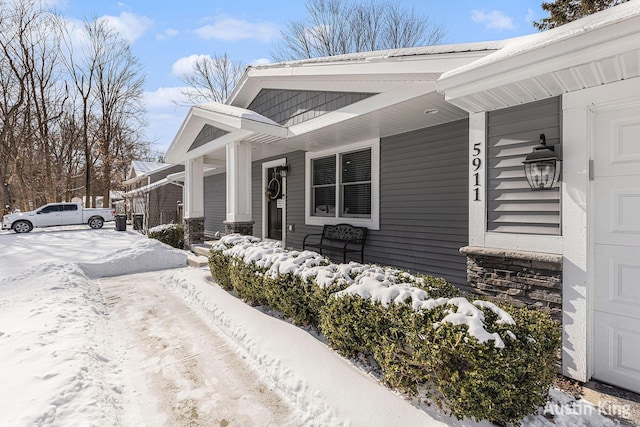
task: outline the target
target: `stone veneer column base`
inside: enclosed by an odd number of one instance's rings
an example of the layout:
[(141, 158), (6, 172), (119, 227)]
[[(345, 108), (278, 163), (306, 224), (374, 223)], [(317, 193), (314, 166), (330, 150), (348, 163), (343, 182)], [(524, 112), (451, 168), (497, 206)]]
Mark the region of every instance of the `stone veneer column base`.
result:
[(562, 316), (562, 255), (466, 246), (459, 251), (467, 256), (467, 280), (469, 285), (475, 293), (486, 296), (497, 301), (504, 301), (518, 307), (529, 307), (549, 313), (553, 319), (561, 322)]
[(190, 249), (192, 245), (196, 244), (200, 244), (204, 243), (204, 231), (205, 217), (198, 217), (194, 218), (184, 218), (183, 222), (184, 226), (184, 249)]
[(253, 235), (253, 229), (254, 221), (240, 222), (224, 221), (225, 227), (225, 234), (230, 234), (237, 233), (243, 235)]

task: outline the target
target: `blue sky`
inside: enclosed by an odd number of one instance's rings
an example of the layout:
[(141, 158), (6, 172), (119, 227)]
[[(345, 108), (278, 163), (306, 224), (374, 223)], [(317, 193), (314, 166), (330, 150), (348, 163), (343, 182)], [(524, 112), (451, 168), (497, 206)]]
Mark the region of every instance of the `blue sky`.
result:
[[(172, 1), (142, 0), (115, 1), (105, 0), (49, 0), (63, 16), (77, 20), (95, 17), (106, 17), (123, 36), (131, 41), (134, 53), (143, 65), (147, 78), (145, 98), (149, 115), (146, 139), (152, 142), (155, 149), (165, 152), (189, 109), (175, 105), (174, 101), (180, 101), (181, 82), (178, 76), (180, 71), (188, 68), (191, 60), (198, 55), (227, 54), (230, 58), (249, 64), (271, 62), (271, 53), (279, 40), (280, 32), (290, 20), (301, 19), (305, 16), (304, 1), (268, 1), (244, 0), (240, 1), (192, 0)], [(428, 15), (434, 23), (442, 24), (447, 30), (446, 44), (503, 39), (536, 32), (530, 23), (547, 15), (540, 9), (541, 0), (497, 0), (491, 1), (473, 0), (400, 0), (400, 4)]]

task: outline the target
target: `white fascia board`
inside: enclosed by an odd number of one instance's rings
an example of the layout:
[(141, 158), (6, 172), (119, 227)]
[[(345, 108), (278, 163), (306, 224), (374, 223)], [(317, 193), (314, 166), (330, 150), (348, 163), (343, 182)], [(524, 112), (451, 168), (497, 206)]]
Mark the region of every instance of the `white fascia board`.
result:
[(283, 138), (287, 138), (289, 135), (289, 131), (286, 127), (279, 125), (273, 125), (266, 123), (250, 120), (244, 120), (241, 121), (240, 127), (241, 129), (251, 131), (255, 133), (264, 134), (278, 137)]
[[(224, 147), (228, 142), (243, 139), (253, 134), (260, 133), (285, 138), (289, 135), (288, 129), (282, 126), (237, 115), (227, 114), (196, 106), (191, 108), (178, 134), (167, 151), (164, 159), (171, 163), (182, 163), (186, 159), (192, 159)], [(229, 133), (191, 151), (188, 151), (195, 138), (205, 124), (209, 124), (229, 132)]]
[(330, 126), (355, 117), (375, 111), (415, 98), (431, 93), (435, 92), (435, 81), (423, 81), (405, 84), (393, 90), (378, 94), (343, 108), (320, 116), (316, 118), (290, 127), (291, 134), (296, 136)]
[(263, 88), (276, 89), (339, 91), (360, 92), (380, 92), (399, 82), (414, 81), (431, 81), (437, 79), (443, 72), (468, 64), (493, 52), (492, 50), (440, 54), (382, 58), (372, 58), (368, 60), (302, 63), (290, 65), (284, 64), (277, 66), (248, 69), (228, 100), (227, 104), (246, 108), (259, 92)]
[(186, 140), (189, 138), (185, 138), (185, 133), (188, 133), (193, 126), (194, 118), (193, 107), (191, 107), (172, 142), (165, 153), (165, 159), (168, 163), (177, 164), (183, 163), (184, 159), (182, 155), (188, 149), (190, 145), (185, 147), (183, 146), (193, 143)]
[(234, 141), (240, 141), (254, 134), (254, 132), (245, 130), (237, 130), (216, 139), (185, 153), (184, 156), (185, 159), (194, 159), (199, 157), (203, 157), (209, 153), (223, 149), (225, 149), (226, 145)]
[[(451, 100), (466, 96), (560, 70), (599, 60), (632, 50), (636, 50), (640, 44), (640, 34), (637, 30), (640, 26), (640, 7), (636, 6), (638, 15), (628, 18), (623, 22), (615, 21), (597, 28), (561, 32), (562, 27), (544, 33), (516, 38), (502, 50), (470, 64), (443, 74), (437, 81), (438, 90), (445, 95), (445, 99)], [(578, 20), (566, 25), (580, 28)]]

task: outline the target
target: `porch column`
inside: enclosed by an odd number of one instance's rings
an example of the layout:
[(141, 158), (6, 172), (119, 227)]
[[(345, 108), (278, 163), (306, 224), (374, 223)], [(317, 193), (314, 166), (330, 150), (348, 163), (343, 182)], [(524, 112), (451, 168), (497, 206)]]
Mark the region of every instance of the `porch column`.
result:
[(185, 165), (184, 200), (184, 244), (186, 249), (190, 248), (193, 244), (204, 243), (204, 188), (203, 157), (199, 157), (194, 159), (187, 159)]
[(251, 166), (251, 146), (245, 142), (234, 141), (226, 145), (226, 170), (227, 174), (226, 185), (226, 213), (225, 230), (226, 234), (235, 233), (239, 233), (245, 235), (251, 235), (253, 232), (252, 207)]

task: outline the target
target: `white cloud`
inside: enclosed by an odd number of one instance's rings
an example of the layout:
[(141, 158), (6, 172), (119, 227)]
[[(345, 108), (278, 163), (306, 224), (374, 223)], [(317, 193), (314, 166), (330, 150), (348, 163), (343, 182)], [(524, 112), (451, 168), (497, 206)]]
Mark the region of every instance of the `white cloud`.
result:
[(531, 23), (538, 20), (538, 16), (537, 13), (530, 8), (529, 8), (525, 17), (525, 22), (530, 25), (531, 25)]
[(156, 34), (156, 39), (159, 40), (164, 40), (168, 38), (173, 37), (179, 34), (179, 31), (172, 28), (167, 28), (164, 32)]
[(182, 105), (187, 103), (187, 98), (181, 93), (188, 88), (187, 87), (178, 87), (161, 87), (152, 92), (144, 92), (144, 102), (149, 111), (160, 109), (167, 110), (165, 109), (174, 110), (178, 108), (178, 104)]
[(508, 16), (506, 16), (503, 12), (495, 10), (487, 13), (483, 11), (473, 10), (471, 18), (474, 22), (484, 24), (486, 29), (507, 30), (516, 28), (512, 18)]
[(233, 41), (249, 39), (254, 39), (264, 42), (268, 42), (279, 35), (279, 31), (276, 25), (268, 22), (251, 23), (245, 20), (232, 18), (225, 16), (219, 16), (214, 19), (214, 23), (209, 25), (204, 26), (195, 30), (195, 32), (200, 38), (207, 39), (215, 39), (227, 41)]
[(201, 55), (193, 54), (192, 55), (178, 59), (172, 66), (172, 74), (175, 76), (180, 77), (191, 72), (196, 61), (202, 59), (212, 59), (210, 55), (206, 55), (202, 54)]
[(145, 139), (154, 142), (153, 148), (164, 152), (167, 148), (177, 133), (182, 123), (188, 112), (189, 107), (185, 106), (188, 103), (182, 93), (186, 88), (184, 87), (161, 87), (154, 91), (144, 93), (144, 102), (147, 109), (147, 119), (149, 124), (145, 132)]
[(144, 16), (140, 16), (129, 12), (123, 12), (118, 16), (114, 16), (106, 15), (99, 18), (105, 20), (111, 25), (111, 27), (115, 30), (125, 39), (132, 43), (139, 38), (150, 28), (153, 23), (151, 19)]

